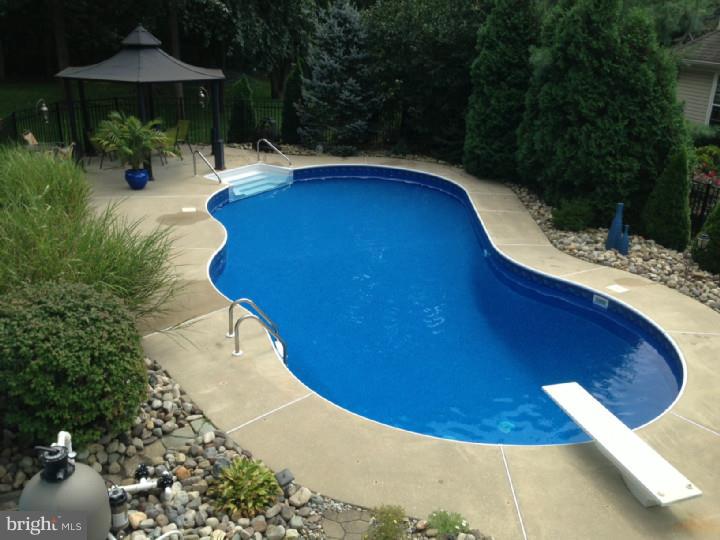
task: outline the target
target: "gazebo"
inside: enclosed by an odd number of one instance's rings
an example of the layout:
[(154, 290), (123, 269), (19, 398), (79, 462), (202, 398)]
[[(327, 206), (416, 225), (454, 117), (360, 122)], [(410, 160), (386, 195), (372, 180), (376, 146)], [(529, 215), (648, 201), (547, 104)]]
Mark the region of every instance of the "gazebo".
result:
[(85, 136), (89, 131), (87, 108), (84, 87), (85, 80), (131, 83), (136, 85), (139, 116), (144, 123), (149, 120), (149, 111), (153, 111), (152, 85), (158, 83), (209, 82), (211, 86), (212, 126), (211, 138), (216, 170), (224, 169), (224, 148), (220, 126), (220, 113), (223, 102), (223, 83), (225, 76), (222, 70), (205, 68), (187, 64), (173, 57), (160, 48), (162, 42), (139, 24), (122, 42), (122, 49), (113, 56), (99, 63), (81, 67), (68, 67), (57, 73), (56, 77), (63, 79), (70, 120), (70, 127), (73, 139), (78, 140), (75, 118), (72, 112), (72, 94), (71, 81), (76, 79), (84, 124), (83, 129)]

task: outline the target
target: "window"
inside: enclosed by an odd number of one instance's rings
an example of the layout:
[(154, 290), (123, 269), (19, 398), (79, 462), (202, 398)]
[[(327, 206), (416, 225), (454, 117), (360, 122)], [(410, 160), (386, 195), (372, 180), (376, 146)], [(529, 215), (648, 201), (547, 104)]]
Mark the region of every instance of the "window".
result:
[(720, 125), (720, 80), (719, 82), (716, 75), (716, 90), (713, 99), (710, 116), (709, 123), (711, 125)]

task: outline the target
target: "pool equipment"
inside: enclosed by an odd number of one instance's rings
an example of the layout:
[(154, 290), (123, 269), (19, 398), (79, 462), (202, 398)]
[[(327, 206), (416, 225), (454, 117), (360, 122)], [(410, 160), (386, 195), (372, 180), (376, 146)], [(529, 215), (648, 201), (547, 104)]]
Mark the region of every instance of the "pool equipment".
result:
[(624, 203), (617, 203), (615, 215), (608, 231), (605, 247), (608, 250), (615, 249), (620, 250), (621, 243), (623, 235), (623, 217)]
[[(148, 468), (141, 464), (135, 474), (138, 483), (127, 486), (113, 486), (108, 490), (101, 475), (89, 466), (75, 461), (76, 454), (72, 449), (72, 437), (67, 431), (60, 431), (57, 440), (50, 447), (36, 446), (43, 469), (30, 479), (23, 490), (19, 503), (19, 510), (59, 513), (66, 512), (80, 512), (86, 515), (87, 540), (115, 539), (113, 538), (128, 525), (127, 503), (131, 494), (152, 489), (162, 489), (165, 501), (170, 496), (173, 479), (167, 471), (156, 480), (149, 479)], [(173, 531), (179, 537), (183, 535), (178, 531)]]

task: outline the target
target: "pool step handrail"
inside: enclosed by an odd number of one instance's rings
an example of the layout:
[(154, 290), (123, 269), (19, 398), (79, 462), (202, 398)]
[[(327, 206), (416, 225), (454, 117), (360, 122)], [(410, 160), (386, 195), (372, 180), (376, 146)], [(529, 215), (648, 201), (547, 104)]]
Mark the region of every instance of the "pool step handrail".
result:
[(631, 493), (646, 507), (655, 506), (667, 506), (673, 503), (701, 496), (703, 492), (690, 481), (580, 385), (575, 382), (570, 382), (543, 386), (542, 388), (555, 403), (584, 431), (593, 439), (599, 451), (616, 466)]
[(256, 147), (257, 151), (257, 161), (260, 162), (260, 151), (261, 143), (264, 143), (271, 148), (274, 152), (278, 154), (282, 157), (287, 161), (289, 166), (292, 166), (292, 163), (290, 159), (266, 138), (262, 138), (257, 141)]
[(272, 344), (276, 351), (280, 352), (284, 364), (287, 365), (287, 347), (285, 342), (278, 332), (263, 320), (254, 314), (249, 313), (239, 318), (235, 323), (233, 331), (234, 339), (234, 347), (233, 356), (241, 356), (243, 352), (240, 347), (240, 343), (239, 328), (242, 323), (247, 320), (254, 320), (258, 322), (280, 345), (280, 351), (275, 343)]
[(270, 329), (277, 334), (279, 334), (279, 328), (270, 318), (254, 301), (249, 298), (240, 298), (230, 303), (228, 311), (228, 330), (226, 337), (231, 338), (235, 336), (235, 323), (233, 319), (233, 314), (235, 306), (239, 306), (248, 307), (255, 311), (258, 316)]
[(222, 179), (216, 170), (202, 153), (201, 151), (196, 149), (192, 152), (194, 176), (197, 176), (197, 164), (196, 157), (199, 155), (206, 164), (217, 178), (219, 183), (222, 183)]

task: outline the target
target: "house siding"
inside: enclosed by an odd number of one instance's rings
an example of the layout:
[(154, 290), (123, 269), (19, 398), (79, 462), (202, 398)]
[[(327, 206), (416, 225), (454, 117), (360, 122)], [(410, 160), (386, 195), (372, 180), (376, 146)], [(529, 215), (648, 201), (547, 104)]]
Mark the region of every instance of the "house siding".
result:
[(708, 120), (708, 113), (715, 74), (711, 72), (706, 72), (686, 69), (680, 70), (677, 87), (677, 96), (679, 101), (684, 103), (684, 114), (687, 119), (693, 122), (703, 124), (707, 124)]

